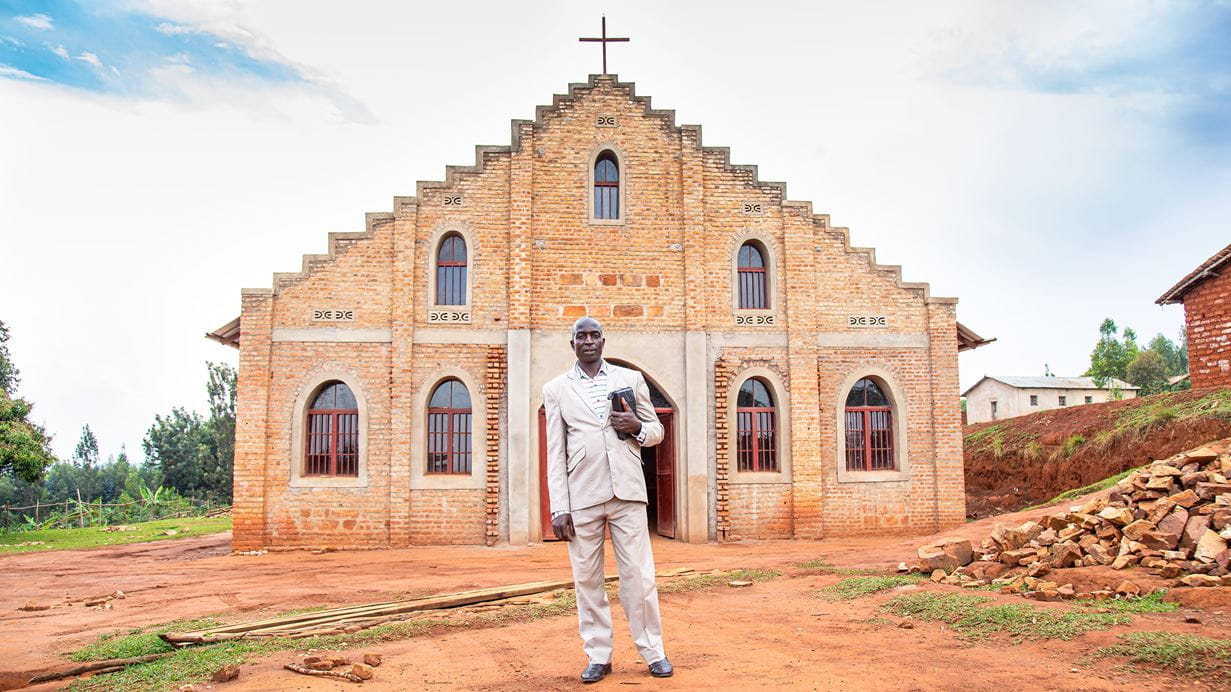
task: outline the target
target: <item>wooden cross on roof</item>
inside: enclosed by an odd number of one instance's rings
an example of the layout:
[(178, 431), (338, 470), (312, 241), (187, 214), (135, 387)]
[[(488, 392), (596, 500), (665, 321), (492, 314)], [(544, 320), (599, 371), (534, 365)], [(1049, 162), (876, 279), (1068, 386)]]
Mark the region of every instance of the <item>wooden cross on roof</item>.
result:
[(600, 42), (602, 45), (602, 74), (608, 74), (607, 69), (607, 57), (606, 50), (608, 42), (628, 42), (631, 40), (626, 37), (607, 37), (606, 33), (605, 14), (602, 18), (602, 26), (601, 37), (587, 37), (579, 38), (579, 42)]

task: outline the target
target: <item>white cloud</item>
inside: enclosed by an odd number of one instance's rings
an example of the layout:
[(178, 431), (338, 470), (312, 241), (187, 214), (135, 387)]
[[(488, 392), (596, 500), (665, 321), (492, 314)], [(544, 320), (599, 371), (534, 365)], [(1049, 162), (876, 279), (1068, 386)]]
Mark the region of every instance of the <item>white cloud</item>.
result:
[(49, 30), (53, 28), (53, 18), (45, 14), (39, 13), (33, 15), (13, 17), (15, 20), (32, 28), (40, 30)]
[(77, 59), (88, 63), (94, 67), (100, 69), (103, 67), (102, 63), (94, 53), (88, 51), (84, 51), (76, 57)]
[(66, 61), (72, 59), (69, 53), (63, 45), (57, 45), (52, 47), (51, 48), (52, 52)]
[(197, 33), (199, 30), (193, 27), (184, 25), (174, 24), (164, 22), (159, 24), (155, 29), (159, 32), (169, 36), (182, 35)]
[(0, 77), (20, 78), (46, 82), (45, 78), (32, 74), (23, 70), (6, 65), (0, 63)]

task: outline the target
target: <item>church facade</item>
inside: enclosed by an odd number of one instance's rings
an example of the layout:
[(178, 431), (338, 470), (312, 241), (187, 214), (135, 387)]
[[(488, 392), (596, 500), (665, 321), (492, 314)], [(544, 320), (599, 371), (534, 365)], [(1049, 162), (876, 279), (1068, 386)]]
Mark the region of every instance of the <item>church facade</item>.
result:
[(306, 255), (301, 272), (275, 275), (273, 289), (244, 289), (241, 316), (208, 336), (240, 349), (234, 487), (234, 549), (403, 546), (425, 544), (521, 545), (551, 538), (545, 482), (542, 385), (574, 364), (568, 330), (577, 316), (592, 315), (605, 325), (608, 360), (643, 372), (667, 436), (662, 444), (643, 453), (652, 525), (662, 536), (692, 542), (931, 531), (962, 523), (965, 515), (956, 354), (983, 341), (955, 320), (956, 299), (930, 296), (927, 284), (903, 283), (898, 267), (877, 265), (872, 249), (850, 247), (847, 232), (805, 203), (786, 199), (783, 185), (758, 181), (755, 168), (730, 164), (727, 149), (702, 146), (700, 127), (682, 125), (611, 75), (598, 75), (538, 109), (535, 121), (513, 121), (511, 147), (478, 147), (475, 166), (449, 168), (445, 182), (420, 182), (415, 197), (395, 197), (392, 213), (370, 213), (363, 233), (330, 234), (328, 255)]

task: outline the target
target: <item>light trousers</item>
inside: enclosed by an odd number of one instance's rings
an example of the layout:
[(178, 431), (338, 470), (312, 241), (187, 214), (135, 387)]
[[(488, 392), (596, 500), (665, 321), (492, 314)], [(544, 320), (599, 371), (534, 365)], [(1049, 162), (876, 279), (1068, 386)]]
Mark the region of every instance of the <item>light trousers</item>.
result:
[(584, 651), (590, 663), (605, 664), (611, 662), (613, 633), (610, 606), (604, 584), (604, 527), (609, 526), (619, 574), (619, 596), (637, 649), (648, 665), (665, 658), (654, 566), (645, 502), (630, 502), (614, 498), (604, 503), (571, 512), (576, 534), (568, 547), (576, 589), (579, 626)]

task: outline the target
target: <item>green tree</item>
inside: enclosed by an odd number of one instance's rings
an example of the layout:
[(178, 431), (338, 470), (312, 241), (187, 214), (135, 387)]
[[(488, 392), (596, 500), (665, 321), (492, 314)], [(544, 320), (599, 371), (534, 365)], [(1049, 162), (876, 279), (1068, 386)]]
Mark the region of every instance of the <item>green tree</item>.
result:
[(205, 459), (204, 480), (212, 498), (230, 502), (232, 494), (236, 408), (236, 393), (237, 371), (227, 364), (210, 362), (206, 364), (208, 370), (207, 391), (209, 402), (210, 416), (206, 424), (211, 440), (209, 457)]
[(1186, 349), (1182, 349), (1162, 334), (1158, 333), (1148, 344), (1148, 350), (1157, 353), (1163, 360), (1167, 376), (1174, 376), (1181, 375), (1187, 372)]
[(43, 428), (30, 420), (29, 416), (33, 407), (30, 403), (16, 396), (16, 390), (19, 380), (19, 372), (10, 359), (7, 344), (9, 333), (7, 326), (0, 320), (0, 474), (9, 475), (26, 482), (32, 483), (40, 479), (48, 466), (54, 462), (55, 458), (50, 449), (50, 437)]
[(154, 424), (149, 428), (143, 441), (143, 447), (147, 463), (159, 469), (163, 485), (173, 488), (181, 494), (191, 496), (200, 494), (205, 488), (204, 460), (208, 457), (212, 437), (201, 416), (176, 406), (168, 416), (156, 415)]
[(168, 416), (155, 416), (155, 422), (147, 432), (143, 444), (148, 466), (159, 470), (158, 479), (148, 479), (149, 488), (161, 485), (182, 495), (230, 503), (232, 491), (237, 372), (226, 364), (207, 363), (208, 378), (206, 388), (209, 400), (209, 417), (204, 419), (200, 414), (176, 407)]
[(1139, 395), (1145, 396), (1165, 391), (1168, 385), (1167, 368), (1164, 357), (1156, 350), (1145, 350), (1137, 354), (1128, 366), (1125, 379), (1131, 383), (1140, 387)]
[(1182, 327), (1179, 331), (1179, 337), (1177, 343), (1177, 348), (1179, 355), (1179, 365), (1177, 374), (1188, 374), (1189, 370), (1189, 363), (1187, 343), (1187, 334), (1185, 328)]
[(87, 423), (83, 428), (81, 435), (74, 452), (72, 459), (74, 463), (84, 468), (91, 468), (98, 464), (99, 458), (99, 451), (98, 442), (96, 437), (91, 430)]
[(19, 383), (19, 372), (12, 363), (7, 344), (10, 337), (8, 329), (4, 322), (0, 320), (0, 391), (11, 397), (15, 397), (17, 387)]
[(1130, 328), (1124, 328), (1122, 340), (1117, 336), (1118, 328), (1112, 319), (1108, 318), (1099, 326), (1100, 337), (1091, 356), (1091, 365), (1084, 375), (1091, 376), (1100, 387), (1104, 387), (1111, 378), (1125, 379), (1128, 365), (1140, 350), (1136, 342), (1136, 333)]

